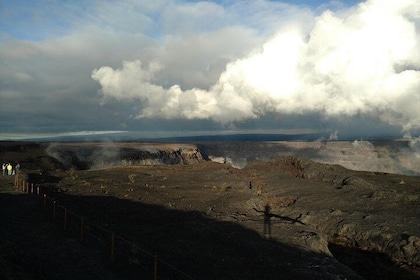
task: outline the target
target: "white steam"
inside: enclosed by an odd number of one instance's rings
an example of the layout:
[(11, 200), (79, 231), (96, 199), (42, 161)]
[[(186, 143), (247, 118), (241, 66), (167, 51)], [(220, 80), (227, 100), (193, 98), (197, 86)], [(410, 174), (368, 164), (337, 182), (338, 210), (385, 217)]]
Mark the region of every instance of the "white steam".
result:
[[(331, 164), (338, 164), (346, 168), (354, 170), (363, 171), (383, 172), (388, 173), (412, 175), (420, 175), (420, 152), (414, 147), (412, 142), (406, 140), (402, 141), (374, 142), (374, 143), (363, 140), (356, 140), (352, 142), (325, 142), (321, 149), (317, 149), (313, 143), (308, 142), (302, 146), (308, 150), (313, 149), (313, 155), (308, 157), (320, 162)], [(309, 156), (304, 153), (303, 156)], [(299, 150), (295, 153), (299, 154)], [(289, 145), (295, 145), (294, 143)]]
[(211, 119), (224, 123), (258, 117), (269, 112), (296, 113), (318, 112), (327, 117), (346, 116), (365, 114), (376, 116), (386, 123), (399, 126), (406, 131), (420, 128), (420, 2), (416, 0), (385, 1), (381, 0), (371, 0), (345, 11), (334, 13), (328, 10), (314, 20), (314, 24), (310, 30), (305, 30), (299, 22), (282, 26), (274, 36), (247, 56), (227, 64), (217, 83), (207, 90), (196, 88), (184, 90), (178, 85), (167, 88), (159, 84), (159, 72), (164, 66), (152, 63), (146, 66), (140, 61), (124, 61), (121, 70), (105, 66), (93, 71), (92, 78), (100, 83), (104, 102), (109, 98), (127, 101), (139, 101), (138, 118), (148, 118), (157, 117), (166, 118)]

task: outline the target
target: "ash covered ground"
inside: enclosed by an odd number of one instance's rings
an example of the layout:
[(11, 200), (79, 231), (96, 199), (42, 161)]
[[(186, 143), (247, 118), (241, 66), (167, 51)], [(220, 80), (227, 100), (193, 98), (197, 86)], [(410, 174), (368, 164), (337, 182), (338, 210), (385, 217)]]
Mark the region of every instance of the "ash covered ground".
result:
[[(414, 154), (403, 154), (411, 148), (407, 143), (395, 142), (381, 145), (363, 142), (328, 143), (318, 142), (251, 143), (194, 143), (181, 144), (173, 143), (31, 143), (1, 142), (0, 161), (20, 161), (22, 168), (21, 176), (51, 192), (58, 201), (103, 226), (109, 226), (118, 233), (146, 250), (159, 252), (159, 256), (194, 279), (418, 279), (420, 263), (420, 182), (418, 164)], [(105, 266), (99, 250), (75, 243), (74, 239), (59, 234), (51, 228), (50, 221), (39, 216), (34, 205), (14, 189), (12, 176), (6, 176), (1, 179), (2, 218), (2, 266), (8, 267), (5, 279), (58, 279), (77, 279), (79, 274), (81, 279), (135, 279), (142, 269), (134, 265), (129, 268), (132, 274)], [(54, 240), (52, 249), (43, 238), (38, 242), (27, 242), (36, 236)], [(80, 258), (89, 259), (90, 271), (82, 265)], [(358, 163), (365, 171), (356, 171)], [(81, 272), (71, 273), (69, 267)], [(16, 200), (21, 205), (14, 210)], [(60, 247), (60, 253), (52, 253)], [(33, 259), (45, 260), (33, 263)], [(30, 233), (24, 228), (33, 228)]]

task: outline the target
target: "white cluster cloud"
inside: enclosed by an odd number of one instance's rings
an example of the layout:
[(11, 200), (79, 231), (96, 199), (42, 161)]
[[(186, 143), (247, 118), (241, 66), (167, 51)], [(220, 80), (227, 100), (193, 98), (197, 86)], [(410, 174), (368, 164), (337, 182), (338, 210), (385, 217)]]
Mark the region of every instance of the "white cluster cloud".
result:
[[(420, 3), (415, 0), (386, 1), (378, 0), (369, 0), (355, 7), (334, 12), (327, 10), (319, 16), (304, 20), (300, 17), (276, 24), (276, 32), (264, 43), (254, 47), (247, 55), (228, 62), (216, 82), (208, 88), (193, 87), (184, 89), (178, 84), (168, 85), (160, 78), (166, 67), (161, 61), (151, 59), (146, 64), (140, 60), (124, 61), (121, 68), (99, 67), (92, 72), (92, 78), (100, 83), (103, 103), (113, 99), (137, 102), (138, 118), (161, 118), (210, 119), (224, 123), (257, 118), (267, 113), (298, 114), (317, 112), (329, 118), (362, 114), (374, 116), (389, 124), (396, 125), (407, 131), (420, 128)], [(223, 13), (211, 5), (219, 13)]]

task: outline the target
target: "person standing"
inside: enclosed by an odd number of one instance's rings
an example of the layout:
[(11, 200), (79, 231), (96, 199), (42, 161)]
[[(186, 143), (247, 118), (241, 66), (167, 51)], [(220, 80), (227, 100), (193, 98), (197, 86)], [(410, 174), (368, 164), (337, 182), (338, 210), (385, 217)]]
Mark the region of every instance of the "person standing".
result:
[(13, 168), (11, 164), (9, 162), (7, 166), (8, 175), (12, 175), (12, 172)]
[(20, 168), (20, 163), (17, 163), (15, 167), (16, 174), (19, 172)]
[(4, 163), (3, 162), (2, 167), (3, 176), (5, 176), (6, 172), (6, 163)]

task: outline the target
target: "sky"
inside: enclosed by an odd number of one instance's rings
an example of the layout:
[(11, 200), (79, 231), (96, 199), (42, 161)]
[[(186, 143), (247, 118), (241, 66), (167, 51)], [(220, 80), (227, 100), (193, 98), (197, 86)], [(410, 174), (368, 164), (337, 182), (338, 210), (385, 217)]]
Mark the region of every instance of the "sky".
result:
[(0, 4), (0, 139), (13, 139), (29, 135), (74, 135), (129, 132), (135, 132), (144, 137), (230, 133), (324, 133), (329, 140), (394, 137), (410, 139), (419, 143), (420, 129), (420, 4), (419, 0), (315, 1), (222, 0), (216, 1), (150, 0), (2, 0)]

